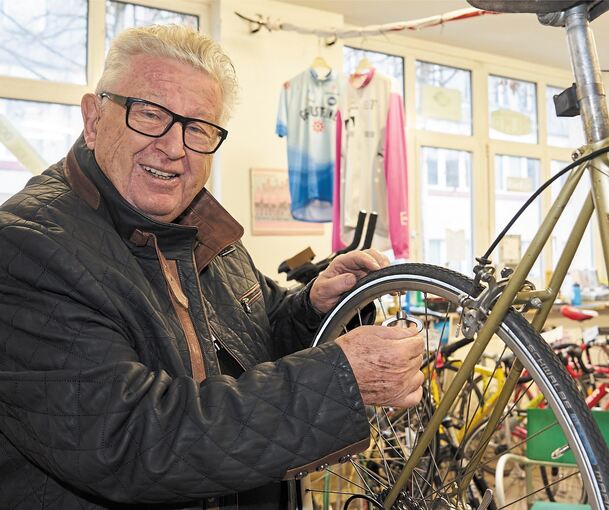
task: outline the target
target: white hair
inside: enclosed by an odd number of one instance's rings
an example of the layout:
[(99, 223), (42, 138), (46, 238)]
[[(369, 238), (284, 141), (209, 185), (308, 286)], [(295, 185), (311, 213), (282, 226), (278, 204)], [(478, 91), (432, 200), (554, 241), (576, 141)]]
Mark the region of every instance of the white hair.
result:
[(120, 33), (113, 41), (105, 62), (104, 70), (96, 88), (96, 94), (110, 90), (128, 71), (131, 57), (138, 55), (146, 55), (170, 58), (190, 65), (194, 68), (207, 72), (217, 83), (220, 89), (222, 100), (220, 119), (223, 122), (227, 121), (237, 98), (238, 88), (235, 70), (231, 61), (218, 44), (208, 37), (187, 26), (175, 25), (151, 25), (143, 27), (131, 28)]

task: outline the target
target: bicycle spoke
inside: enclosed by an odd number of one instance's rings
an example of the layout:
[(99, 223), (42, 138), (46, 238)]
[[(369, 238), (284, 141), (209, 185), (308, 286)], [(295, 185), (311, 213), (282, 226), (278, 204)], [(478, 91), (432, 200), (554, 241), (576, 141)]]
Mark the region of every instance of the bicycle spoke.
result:
[[(352, 499), (348, 506), (352, 510), (364, 503), (363, 497), (371, 497), (380, 504), (390, 495), (398, 498), (396, 508), (410, 508), (409, 501), (423, 510), (448, 505), (452, 508), (477, 508), (487, 488), (495, 489), (491, 473), (500, 457), (507, 453), (521, 454), (527, 441), (540, 441), (537, 436), (554, 425), (529, 433), (528, 439), (523, 439), (526, 429), (525, 403), (536, 396), (535, 384), (546, 393), (551, 386), (540, 384), (539, 374), (531, 364), (524, 363), (525, 368), (532, 377), (532, 382), (519, 382), (516, 390), (500, 413), (489, 442), (480, 454), (480, 438), (484, 435), (485, 425), (509, 370), (504, 362), (506, 352), (520, 352), (518, 333), (529, 341), (530, 328), (526, 322), (512, 312), (508, 317), (510, 322), (496, 335), (503, 342), (492, 363), (470, 365), (471, 371), (465, 379), (456, 396), (451, 392), (453, 403), (442, 405), (448, 412), (438, 423), (439, 428), (430, 437), (428, 424), (462, 366), (461, 358), (442, 343), (452, 322), (451, 310), (464, 317), (460, 308), (465, 298), (453, 289), (466, 279), (447, 270), (448, 290), (444, 291), (441, 283), (430, 285), (422, 283), (426, 278), (432, 280), (438, 269), (428, 274), (424, 265), (411, 264), (404, 271), (406, 286), (392, 277), (396, 274), (393, 268), (384, 269), (388, 277), (378, 288), (362, 283), (362, 297), (354, 298), (349, 311), (335, 316), (329, 339), (336, 338), (337, 334), (368, 319), (369, 304), (374, 303), (376, 312), (375, 324), (392, 317), (393, 308), (408, 309), (407, 292), (418, 292), (422, 299), (419, 306), (409, 308), (425, 325), (421, 333), (427, 348), (422, 370), (425, 374), (423, 398), (419, 404), (408, 410), (376, 407), (368, 410), (372, 440), (367, 452), (351, 459), (348, 469), (329, 475), (342, 485), (328, 487), (330, 494), (342, 494), (343, 500), (335, 510), (343, 510), (347, 494), (360, 493), (361, 500)], [(578, 491), (568, 493), (555, 482), (563, 480), (579, 482), (579, 478), (570, 476), (569, 468), (547, 469), (545, 481), (539, 482), (540, 473), (535, 471), (533, 490), (528, 489), (518, 476), (523, 470), (510, 459), (505, 482), (516, 488), (511, 497), (521, 501), (531, 494), (550, 490), (548, 498), (554, 497), (577, 503)], [(403, 466), (410, 461), (411, 473), (398, 492), (394, 486), (401, 477)], [(429, 444), (420, 449), (420, 438), (424, 435)], [(453, 339), (465, 348), (468, 344), (466, 339)], [(560, 377), (562, 392), (569, 385)], [(480, 456), (480, 461), (474, 466), (470, 459)], [(562, 411), (560, 428), (565, 430)], [(471, 482), (463, 487), (463, 476)], [(556, 402), (547, 400), (554, 411)], [(518, 502), (510, 508), (521, 510)], [(411, 459), (414, 450), (420, 457)]]
[(364, 484), (366, 484), (368, 493), (375, 493), (371, 486), (367, 483), (366, 478), (362, 473), (363, 472), (369, 477), (379, 484), (385, 488), (389, 487), (389, 484), (385, 483), (381, 478), (377, 476), (375, 472), (367, 467), (352, 460), (351, 462), (354, 469)]
[[(405, 414), (408, 417), (407, 424), (404, 429), (408, 443), (411, 443), (411, 435), (405, 431), (412, 432), (412, 428), (410, 420), (410, 410), (407, 410)], [(396, 441), (404, 453), (404, 446), (400, 443), (398, 435), (393, 426), (393, 424), (389, 418), (384, 408), (383, 409), (384, 413), (389, 422), (390, 427), (396, 440)], [(414, 485), (416, 484), (419, 491), (421, 491), (421, 488), (415, 476), (413, 476), (411, 483), (411, 493), (414, 493)], [(410, 444), (408, 444), (408, 451), (411, 452), (412, 448)], [(406, 461), (406, 457), (402, 457), (402, 460)], [(416, 406), (415, 409), (418, 415), (418, 409)], [(414, 433), (418, 436), (418, 431)], [(419, 424), (420, 422), (420, 414), (419, 416)]]
[[(385, 456), (385, 448), (381, 445), (379, 448), (379, 452), (387, 474), (388, 481), (393, 484), (395, 481), (395, 479)], [(375, 406), (375, 415), (377, 426), (379, 433), (377, 438), (384, 441), (384, 440), (379, 421), (379, 414)], [(391, 448), (399, 455), (398, 450), (391, 444)]]
[[(390, 429), (393, 434), (393, 436), (395, 439), (399, 448), (395, 451), (399, 451), (404, 452), (404, 447), (401, 443), (399, 439), (398, 433), (396, 431), (393, 426), (393, 424), (388, 415), (386, 409), (381, 407), (381, 409), (388, 423)], [(399, 455), (402, 460), (404, 460), (407, 458), (403, 455)], [(406, 430), (410, 430), (406, 427), (404, 428), (406, 434)]]
[(334, 476), (341, 479), (345, 481), (349, 484), (361, 489), (362, 490), (366, 492), (367, 488), (356, 483), (351, 479), (329, 468), (326, 468), (326, 471)]
[(494, 461), (499, 459), (504, 454), (512, 451), (521, 446), (526, 445), (527, 442), (536, 437), (551, 429), (559, 424), (556, 420), (554, 422), (544, 427), (532, 434), (527, 435), (527, 438), (516, 444), (504, 451), (492, 457), (488, 460), (484, 462), (481, 462), (480, 467), (485, 465), (489, 466)]
[(578, 474), (576, 471), (570, 474), (543, 487), (536, 489), (529, 493), (503, 506), (498, 508), (497, 510), (502, 510), (509, 507), (534, 495), (546, 490), (547, 488), (558, 484)]
[(383, 315), (383, 320), (387, 320), (388, 317), (383, 304), (382, 299), (378, 299), (379, 307)]

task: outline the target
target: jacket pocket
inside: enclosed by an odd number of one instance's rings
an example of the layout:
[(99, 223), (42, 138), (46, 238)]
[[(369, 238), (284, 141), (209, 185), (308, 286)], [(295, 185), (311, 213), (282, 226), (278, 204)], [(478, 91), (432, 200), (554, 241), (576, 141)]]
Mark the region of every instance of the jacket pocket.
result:
[(262, 296), (262, 290), (259, 283), (257, 281), (253, 286), (248, 289), (239, 299), (240, 304), (246, 313), (251, 314), (252, 312), (252, 305), (259, 300)]

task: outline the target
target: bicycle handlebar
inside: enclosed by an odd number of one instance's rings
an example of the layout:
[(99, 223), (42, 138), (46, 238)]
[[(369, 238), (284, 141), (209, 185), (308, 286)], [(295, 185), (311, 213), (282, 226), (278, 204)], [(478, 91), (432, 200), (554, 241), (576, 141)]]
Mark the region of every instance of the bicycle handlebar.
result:
[(355, 249), (356, 249), (360, 242), (363, 233), (364, 225), (366, 217), (366, 212), (360, 210), (358, 216), (353, 239), (351, 243), (347, 246), (341, 249), (336, 252), (335, 256), (346, 253)]
[[(366, 249), (371, 247), (373, 238), (375, 231), (378, 214), (375, 212), (368, 213), (365, 211), (360, 211), (358, 217), (352, 242), (347, 246), (330, 255), (326, 258), (318, 262), (311, 262), (315, 255), (310, 248), (307, 249), (293, 257), (282, 262), (278, 268), (278, 273), (287, 273), (287, 281), (294, 280), (305, 285), (315, 278), (320, 272), (327, 268), (334, 258), (357, 248), (361, 240), (365, 225), (366, 232), (363, 245), (360, 249)], [(298, 260), (299, 264), (296, 266), (293, 265), (294, 260)]]

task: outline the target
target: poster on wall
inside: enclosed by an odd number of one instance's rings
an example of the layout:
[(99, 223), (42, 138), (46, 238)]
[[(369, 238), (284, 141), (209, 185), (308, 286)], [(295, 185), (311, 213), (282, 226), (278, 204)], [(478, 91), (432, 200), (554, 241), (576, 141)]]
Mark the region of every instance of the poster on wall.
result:
[(291, 216), (290, 207), (290, 199), (287, 169), (274, 169), (250, 168), (252, 235), (323, 235), (323, 224), (297, 221)]

